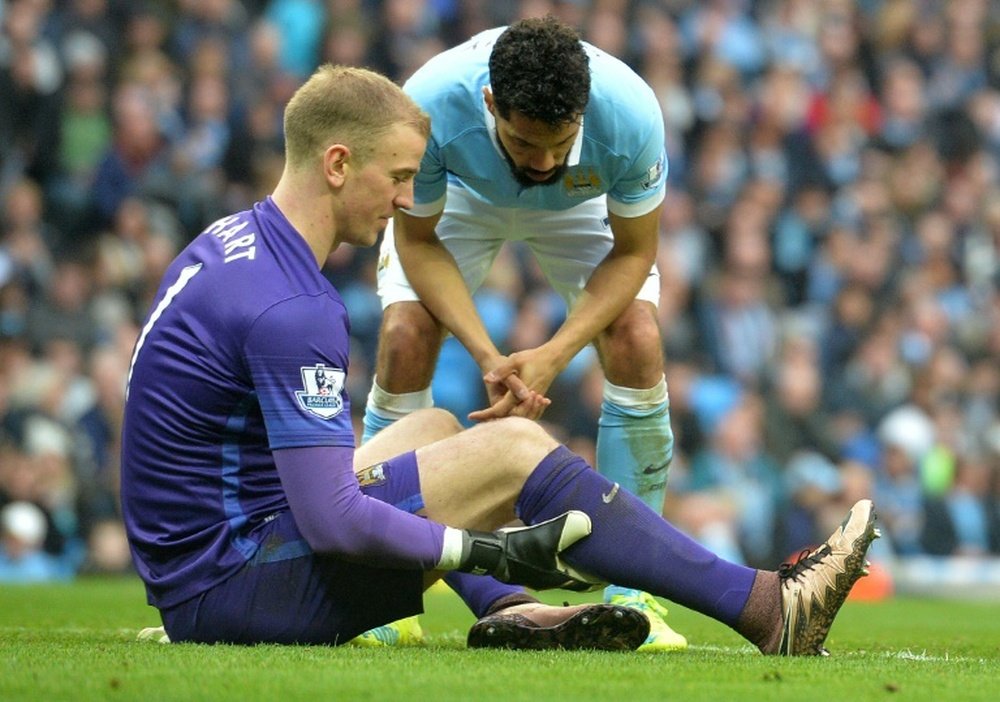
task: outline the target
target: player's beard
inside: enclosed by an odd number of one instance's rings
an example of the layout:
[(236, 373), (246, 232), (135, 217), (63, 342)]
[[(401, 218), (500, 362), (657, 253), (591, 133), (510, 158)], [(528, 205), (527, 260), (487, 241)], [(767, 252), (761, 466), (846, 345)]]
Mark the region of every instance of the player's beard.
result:
[(568, 169), (568, 165), (566, 161), (558, 165), (550, 176), (541, 181), (530, 178), (528, 174), (534, 170), (519, 166), (514, 162), (497, 134), (496, 141), (510, 169), (511, 174), (518, 184), (525, 188), (537, 186), (548, 186), (560, 181)]

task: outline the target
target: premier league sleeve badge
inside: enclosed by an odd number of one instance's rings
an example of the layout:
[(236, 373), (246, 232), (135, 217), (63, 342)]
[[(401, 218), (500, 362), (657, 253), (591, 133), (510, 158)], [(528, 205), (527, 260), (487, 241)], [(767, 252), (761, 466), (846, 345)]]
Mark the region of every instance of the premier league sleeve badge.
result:
[(340, 414), (344, 406), (342, 394), (346, 377), (346, 373), (341, 369), (328, 367), (321, 363), (313, 366), (305, 366), (300, 369), (304, 390), (296, 391), (295, 394), (302, 409), (324, 419), (330, 419)]

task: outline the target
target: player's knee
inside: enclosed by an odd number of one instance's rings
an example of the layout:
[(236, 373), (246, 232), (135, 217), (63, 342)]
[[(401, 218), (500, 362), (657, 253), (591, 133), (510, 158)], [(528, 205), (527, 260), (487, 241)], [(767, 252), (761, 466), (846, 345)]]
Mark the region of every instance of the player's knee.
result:
[(398, 343), (402, 340), (422, 339), (429, 335), (438, 333), (437, 323), (424, 306), (418, 302), (399, 302), (386, 308), (382, 318), (382, 333), (390, 339)]
[(648, 308), (634, 306), (606, 329), (599, 340), (602, 360), (609, 376), (626, 376), (637, 382), (647, 376), (656, 382), (663, 373), (663, 356), (660, 330), (656, 318)]
[(443, 408), (433, 407), (419, 410), (413, 413), (413, 420), (420, 422), (421, 430), (427, 438), (427, 443), (440, 440), (462, 432), (464, 428), (455, 415)]
[(380, 332), (377, 365), (377, 374), (380, 385), (388, 392), (398, 393), (414, 391), (429, 386), (442, 340), (442, 333), (438, 324), (420, 303), (398, 303), (386, 308)]
[(535, 421), (521, 417), (513, 416), (509, 416), (492, 421), (488, 426), (496, 428), (496, 433), (509, 437), (529, 442), (533, 442), (544, 437), (551, 438), (545, 430)]
[(509, 464), (517, 471), (530, 473), (542, 458), (558, 446), (559, 442), (534, 421), (519, 417), (506, 417), (492, 421), (487, 425), (493, 429), (495, 442), (504, 455), (509, 459)]
[(610, 324), (603, 336), (613, 343), (623, 345), (630, 343), (644, 343), (652, 340), (659, 344), (660, 332), (657, 319), (655, 315), (655, 308), (652, 304), (639, 301), (635, 301), (615, 320)]

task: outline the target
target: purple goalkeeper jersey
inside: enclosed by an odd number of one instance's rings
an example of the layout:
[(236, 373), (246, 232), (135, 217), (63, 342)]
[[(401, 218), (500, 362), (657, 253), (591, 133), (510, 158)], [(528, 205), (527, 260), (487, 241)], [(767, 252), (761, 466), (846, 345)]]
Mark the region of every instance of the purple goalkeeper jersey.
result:
[(289, 508), (271, 452), (280, 449), (329, 446), (353, 449), (355, 441), (345, 383), (349, 349), (347, 312), (337, 291), (323, 276), (308, 245), (269, 198), (246, 211), (216, 221), (186, 247), (168, 269), (138, 339), (130, 371), (123, 432), (121, 493), (124, 519), (137, 568), (146, 583), (150, 603), (163, 609), (203, 592), (233, 574), (257, 552), (263, 526), (278, 513)]

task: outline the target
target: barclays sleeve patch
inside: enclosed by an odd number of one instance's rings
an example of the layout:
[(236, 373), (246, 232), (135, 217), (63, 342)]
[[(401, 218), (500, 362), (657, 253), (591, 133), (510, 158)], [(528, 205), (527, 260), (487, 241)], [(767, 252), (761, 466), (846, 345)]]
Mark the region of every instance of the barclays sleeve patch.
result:
[(294, 392), (301, 408), (324, 419), (330, 419), (341, 413), (344, 407), (344, 403), (342, 395), (346, 377), (346, 373), (342, 369), (336, 368), (330, 368), (321, 363), (313, 366), (305, 366), (300, 369), (304, 389)]

